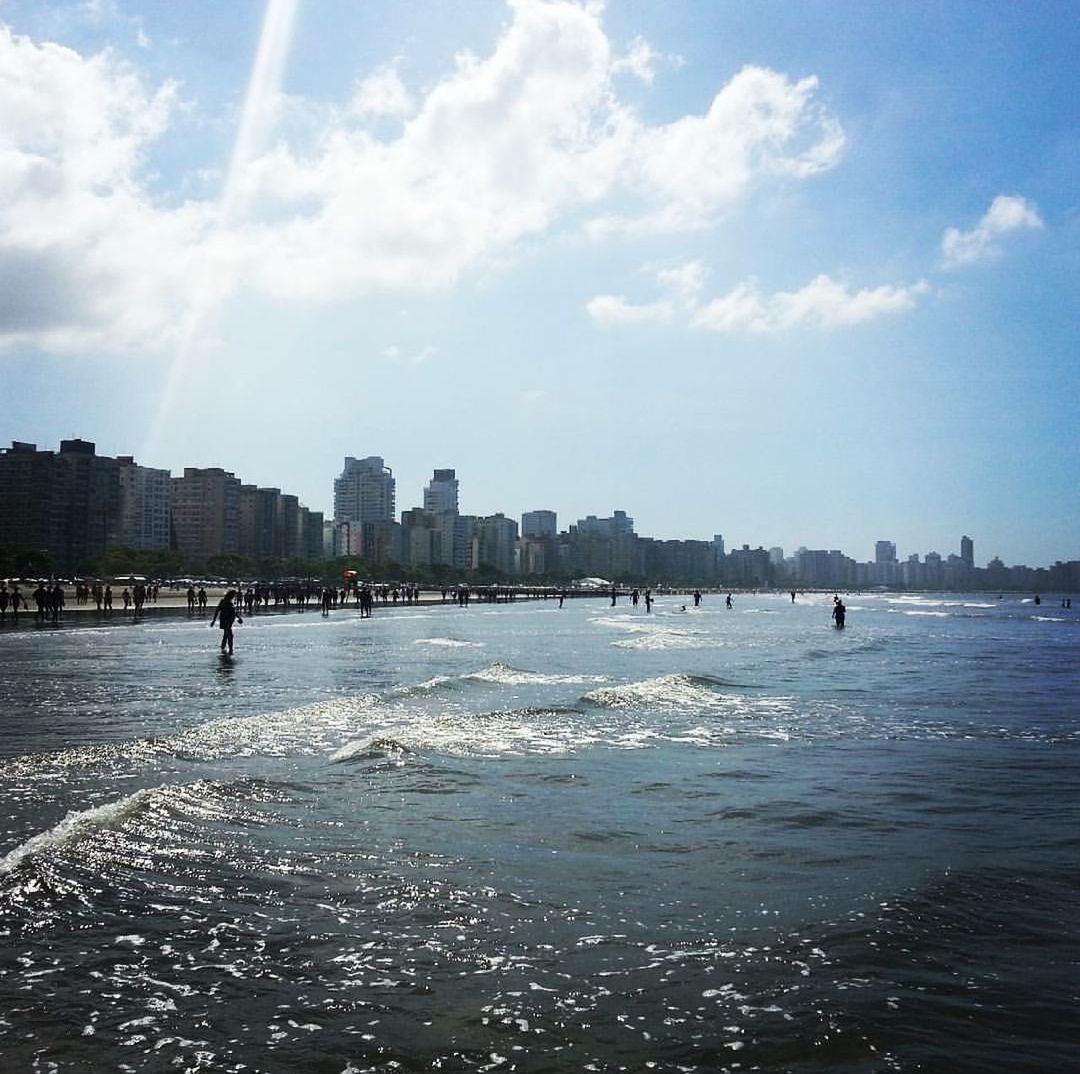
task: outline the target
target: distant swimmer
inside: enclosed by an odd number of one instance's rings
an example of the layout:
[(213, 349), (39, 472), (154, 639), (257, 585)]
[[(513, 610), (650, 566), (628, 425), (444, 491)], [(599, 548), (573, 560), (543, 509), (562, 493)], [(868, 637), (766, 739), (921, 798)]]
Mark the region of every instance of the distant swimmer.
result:
[(843, 603), (838, 596), (834, 598), (834, 604), (832, 612), (832, 618), (834, 619), (836, 628), (841, 629), (845, 628), (846, 609)]
[(790, 592), (791, 602), (793, 604), (794, 604), (796, 600), (796, 592), (797, 591), (793, 590)]
[(700, 590), (695, 590), (693, 594), (693, 599), (695, 608), (699, 606), (702, 599), (702, 595)]
[(727, 593), (725, 603), (727, 608), (729, 609), (733, 608), (733, 604), (732, 597), (731, 593)]
[(212, 616), (211, 627), (220, 622), (220, 629), (222, 630), (221, 651), (231, 656), (233, 652), (233, 621), (243, 622), (236, 609), (233, 602), (235, 591), (230, 589), (219, 602)]

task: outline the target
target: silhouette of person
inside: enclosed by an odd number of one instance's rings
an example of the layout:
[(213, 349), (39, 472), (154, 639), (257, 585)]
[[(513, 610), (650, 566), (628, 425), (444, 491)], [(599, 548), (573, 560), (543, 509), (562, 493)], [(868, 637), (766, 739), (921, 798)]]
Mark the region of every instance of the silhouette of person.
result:
[(834, 605), (832, 615), (837, 629), (843, 629), (845, 625), (846, 613), (846, 609), (839, 597), (834, 597)]
[(726, 607), (729, 609), (733, 608), (733, 604), (731, 592), (726, 595)]
[(236, 609), (233, 602), (236, 591), (229, 589), (219, 602), (212, 616), (211, 627), (220, 622), (220, 629), (222, 630), (221, 651), (233, 655), (233, 621), (243, 622)]

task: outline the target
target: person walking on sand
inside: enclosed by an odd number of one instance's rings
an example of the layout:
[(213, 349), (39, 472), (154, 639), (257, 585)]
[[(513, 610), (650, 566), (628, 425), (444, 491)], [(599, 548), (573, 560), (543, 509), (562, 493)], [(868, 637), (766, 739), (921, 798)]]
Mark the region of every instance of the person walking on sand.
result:
[(230, 589), (225, 594), (217, 606), (213, 615), (211, 623), (211, 628), (220, 621), (220, 629), (222, 630), (221, 651), (231, 656), (233, 652), (233, 621), (243, 622), (236, 609), (233, 602), (235, 591)]

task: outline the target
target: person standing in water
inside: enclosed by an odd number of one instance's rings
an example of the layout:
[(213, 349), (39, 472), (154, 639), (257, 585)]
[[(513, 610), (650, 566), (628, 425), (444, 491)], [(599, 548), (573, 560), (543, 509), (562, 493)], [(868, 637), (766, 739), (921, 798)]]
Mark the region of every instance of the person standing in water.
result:
[(837, 629), (843, 629), (845, 625), (846, 611), (845, 606), (838, 596), (834, 598), (834, 604), (832, 614)]
[(233, 621), (243, 622), (236, 609), (233, 602), (235, 591), (230, 589), (219, 602), (212, 617), (211, 628), (220, 621), (220, 629), (222, 630), (221, 651), (229, 655), (233, 654)]

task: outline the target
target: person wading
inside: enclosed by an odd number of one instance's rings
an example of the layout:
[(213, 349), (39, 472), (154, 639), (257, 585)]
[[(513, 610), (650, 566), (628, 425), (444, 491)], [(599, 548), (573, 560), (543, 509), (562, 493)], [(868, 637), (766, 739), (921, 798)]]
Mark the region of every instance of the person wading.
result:
[(233, 650), (233, 621), (243, 622), (236, 609), (233, 602), (235, 591), (230, 589), (219, 602), (212, 617), (211, 627), (218, 623), (222, 631), (221, 652), (232, 656)]

